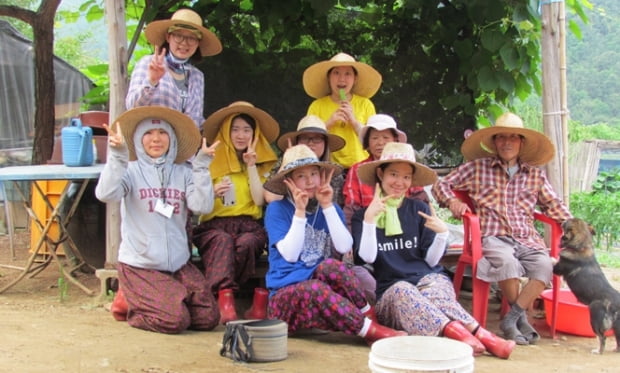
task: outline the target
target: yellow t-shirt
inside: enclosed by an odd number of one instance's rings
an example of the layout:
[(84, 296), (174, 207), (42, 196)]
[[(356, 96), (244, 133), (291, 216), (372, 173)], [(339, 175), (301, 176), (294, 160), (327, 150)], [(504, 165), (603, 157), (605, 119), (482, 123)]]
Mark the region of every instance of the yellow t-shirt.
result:
[[(263, 215), (263, 210), (262, 206), (257, 206), (252, 199), (249, 183), (249, 178), (244, 164), (241, 172), (234, 173), (213, 179), (213, 185), (221, 182), (223, 177), (229, 177), (234, 187), (234, 204), (226, 206), (223, 198), (215, 197), (213, 211), (209, 214), (199, 216), (199, 222), (208, 221), (215, 217), (231, 217), (244, 215), (249, 216), (255, 219), (260, 219)], [(266, 182), (266, 175), (259, 175), (262, 183)]]
[[(346, 142), (343, 148), (335, 152), (331, 153), (331, 161), (340, 165), (346, 169), (350, 168), (354, 164), (367, 158), (368, 154), (364, 149), (356, 131), (350, 124), (340, 123), (331, 127), (328, 132), (342, 137)], [(307, 115), (316, 115), (326, 122), (339, 107), (339, 103), (333, 101), (329, 95), (315, 100), (309, 105)], [(353, 95), (351, 101), (352, 108), (357, 121), (365, 126), (369, 117), (376, 114), (374, 105), (370, 99), (357, 95)]]

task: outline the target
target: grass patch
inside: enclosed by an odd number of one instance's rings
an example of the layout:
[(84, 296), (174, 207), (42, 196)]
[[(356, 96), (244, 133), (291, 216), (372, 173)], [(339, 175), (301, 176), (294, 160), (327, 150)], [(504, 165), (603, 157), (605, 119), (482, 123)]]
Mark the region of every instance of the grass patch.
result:
[(609, 268), (620, 268), (620, 253), (618, 249), (610, 250), (606, 250), (596, 249), (596, 255), (597, 259), (601, 266)]

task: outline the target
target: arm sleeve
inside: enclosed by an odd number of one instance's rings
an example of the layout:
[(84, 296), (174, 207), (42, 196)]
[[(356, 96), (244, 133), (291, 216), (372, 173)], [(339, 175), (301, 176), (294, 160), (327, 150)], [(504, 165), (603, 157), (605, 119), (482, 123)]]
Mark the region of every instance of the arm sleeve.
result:
[(538, 196), (538, 203), (543, 213), (544, 213), (559, 223), (561, 223), (566, 220), (572, 218), (572, 215), (567, 207), (554, 190), (545, 174), (541, 172), (541, 176), (543, 180), (543, 184)]
[(341, 254), (346, 253), (352, 249), (353, 240), (351, 235), (344, 222), (342, 217), (338, 213), (333, 203), (330, 207), (323, 209), (323, 213), (325, 216), (330, 235), (335, 249)]
[(306, 219), (293, 216), (290, 228), (285, 237), (276, 244), (277, 249), (285, 260), (292, 263), (297, 261), (303, 248), (305, 232)]
[(128, 151), (126, 145), (118, 147), (112, 147), (108, 145), (107, 160), (99, 178), (97, 185), (95, 189), (95, 194), (98, 199), (103, 202), (115, 202), (119, 201), (128, 193), (129, 185), (125, 179), (128, 165)]
[(431, 190), (433, 196), (437, 202), (441, 207), (447, 207), (449, 201), (455, 196), (452, 190), (455, 189), (464, 189), (468, 191), (467, 182), (474, 179), (474, 175), (473, 171), (475, 167), (471, 161), (460, 166), (444, 177), (437, 180), (434, 184)]
[(376, 259), (377, 253), (376, 225), (362, 222), (362, 230), (359, 247), (359, 251), (358, 253), (359, 257), (367, 263), (374, 263)]
[(426, 263), (431, 267), (437, 266), (445, 251), (447, 242), (449, 236), (449, 232), (442, 232), (436, 234), (434, 239), (427, 251), (425, 259)]
[(127, 108), (130, 109), (139, 106), (145, 106), (149, 105), (154, 94), (158, 87), (151, 86), (147, 75), (149, 61), (151, 61), (152, 55), (141, 58), (135, 66), (132, 73), (125, 103)]
[(188, 184), (186, 192), (186, 196), (188, 207), (192, 212), (200, 214), (207, 214), (212, 211), (214, 204), (214, 196), (212, 179), (210, 174), (209, 167), (213, 159), (213, 158), (200, 151), (199, 152), (192, 162), (192, 176)]
[(249, 186), (252, 199), (255, 205), (260, 206), (264, 206), (265, 202), (263, 191), (263, 183), (259, 175), (256, 165), (251, 167), (247, 167), (248, 178), (249, 182)]

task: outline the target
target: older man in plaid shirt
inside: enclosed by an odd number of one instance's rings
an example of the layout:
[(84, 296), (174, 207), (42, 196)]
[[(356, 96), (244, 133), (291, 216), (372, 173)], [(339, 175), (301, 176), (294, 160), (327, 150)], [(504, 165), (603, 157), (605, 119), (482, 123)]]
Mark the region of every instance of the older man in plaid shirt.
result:
[[(537, 205), (546, 214), (560, 223), (572, 217), (566, 206), (554, 191), (543, 170), (537, 167), (546, 163), (553, 158), (555, 150), (550, 140), (543, 134), (523, 127), (523, 121), (513, 113), (506, 113), (498, 118), (494, 126), (476, 131), (464, 141), (461, 151), (468, 161), (437, 182), (433, 187), (432, 194), (441, 206), (448, 207), (455, 217), (460, 217), (470, 208), (456, 198), (452, 190), (463, 190), (468, 192), (480, 218), (483, 241), (483, 258), (478, 262), (477, 277), (488, 282), (496, 282), (512, 307), (499, 325), (505, 336), (522, 345), (534, 343), (541, 337), (529, 323), (525, 311), (551, 281), (553, 266), (544, 242), (533, 225), (533, 215)], [(519, 279), (522, 275), (528, 277), (529, 281), (521, 291)]]

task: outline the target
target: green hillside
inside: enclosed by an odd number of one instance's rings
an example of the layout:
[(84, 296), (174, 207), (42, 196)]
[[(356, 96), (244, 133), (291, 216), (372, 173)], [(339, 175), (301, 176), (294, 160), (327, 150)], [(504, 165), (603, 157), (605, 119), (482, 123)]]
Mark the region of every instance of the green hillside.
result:
[(568, 32), (567, 43), (567, 58), (568, 102), (572, 119), (586, 125), (604, 123), (614, 126), (620, 126), (620, 3), (616, 0), (590, 0), (595, 7), (587, 13), (590, 21), (587, 25), (580, 25), (583, 37), (580, 41), (572, 33)]

